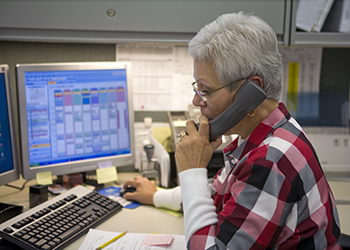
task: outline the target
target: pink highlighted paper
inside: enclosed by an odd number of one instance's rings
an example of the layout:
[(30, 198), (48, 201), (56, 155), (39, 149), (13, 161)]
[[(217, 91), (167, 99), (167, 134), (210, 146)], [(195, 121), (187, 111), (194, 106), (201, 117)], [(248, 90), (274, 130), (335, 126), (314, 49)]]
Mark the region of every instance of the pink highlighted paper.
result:
[(143, 240), (142, 245), (151, 246), (170, 246), (174, 238), (174, 236), (170, 235), (148, 235), (150, 236), (145, 236), (147, 237)]

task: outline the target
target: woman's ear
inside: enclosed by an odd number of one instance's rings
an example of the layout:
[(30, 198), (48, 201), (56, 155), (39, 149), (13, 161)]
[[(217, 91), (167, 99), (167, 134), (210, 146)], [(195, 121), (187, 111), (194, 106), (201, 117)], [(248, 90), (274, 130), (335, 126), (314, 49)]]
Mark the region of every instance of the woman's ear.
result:
[(256, 84), (263, 89), (263, 84), (262, 80), (258, 75), (257, 77), (256, 75), (249, 78)]

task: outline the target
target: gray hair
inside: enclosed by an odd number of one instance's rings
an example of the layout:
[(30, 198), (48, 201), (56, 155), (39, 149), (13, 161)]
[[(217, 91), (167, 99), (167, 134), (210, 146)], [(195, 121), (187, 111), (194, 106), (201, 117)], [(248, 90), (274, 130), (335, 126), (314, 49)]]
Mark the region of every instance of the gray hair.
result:
[[(237, 80), (256, 75), (262, 79), (263, 83), (263, 88), (266, 93), (268, 98), (278, 100), (281, 92), (282, 71), (283, 71), (281, 54), (279, 54), (276, 34), (272, 28), (263, 20), (256, 16), (240, 12), (238, 13), (226, 14), (222, 15), (211, 23), (203, 27), (189, 43), (189, 53), (196, 61), (206, 61), (211, 62), (219, 80), (225, 85)], [(234, 89), (238, 86), (233, 86), (230, 90)]]

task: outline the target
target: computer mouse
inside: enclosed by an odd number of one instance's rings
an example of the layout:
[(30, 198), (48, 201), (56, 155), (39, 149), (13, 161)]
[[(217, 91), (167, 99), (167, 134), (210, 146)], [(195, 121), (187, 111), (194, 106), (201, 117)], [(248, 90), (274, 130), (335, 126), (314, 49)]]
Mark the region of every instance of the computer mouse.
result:
[(120, 192), (120, 196), (123, 197), (124, 194), (128, 192), (132, 192), (132, 193), (136, 191), (136, 188), (131, 186), (127, 187), (126, 189), (122, 189)]

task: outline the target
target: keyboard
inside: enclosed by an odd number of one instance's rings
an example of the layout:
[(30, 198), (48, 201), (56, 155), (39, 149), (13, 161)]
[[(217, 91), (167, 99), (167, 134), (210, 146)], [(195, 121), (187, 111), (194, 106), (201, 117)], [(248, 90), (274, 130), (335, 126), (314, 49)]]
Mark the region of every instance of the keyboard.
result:
[(16, 245), (20, 248), (27, 250), (37, 249), (44, 250), (55, 250), (62, 249), (73, 241), (87, 232), (91, 228), (96, 226), (121, 210), (122, 206), (117, 202), (103, 195), (82, 186), (76, 186), (68, 191), (28, 210), (17, 216), (0, 224), (0, 237)]

